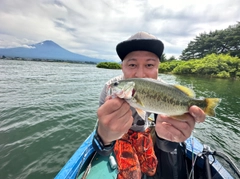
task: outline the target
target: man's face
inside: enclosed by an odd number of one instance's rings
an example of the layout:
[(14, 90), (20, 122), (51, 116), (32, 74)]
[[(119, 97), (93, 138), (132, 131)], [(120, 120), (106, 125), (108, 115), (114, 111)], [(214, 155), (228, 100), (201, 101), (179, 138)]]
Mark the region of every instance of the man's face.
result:
[(134, 51), (130, 53), (129, 53), (124, 59), (122, 63), (122, 69), (125, 79), (130, 78), (150, 78), (157, 79), (158, 75), (158, 69), (160, 62), (159, 63), (159, 58), (153, 53), (146, 51)]

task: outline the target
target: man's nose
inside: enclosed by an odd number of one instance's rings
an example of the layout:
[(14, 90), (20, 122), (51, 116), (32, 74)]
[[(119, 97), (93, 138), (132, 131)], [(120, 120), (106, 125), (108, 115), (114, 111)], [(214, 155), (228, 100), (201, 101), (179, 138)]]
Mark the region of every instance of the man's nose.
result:
[(137, 78), (142, 78), (146, 77), (146, 75), (143, 69), (141, 68), (140, 68), (136, 71), (135, 76)]

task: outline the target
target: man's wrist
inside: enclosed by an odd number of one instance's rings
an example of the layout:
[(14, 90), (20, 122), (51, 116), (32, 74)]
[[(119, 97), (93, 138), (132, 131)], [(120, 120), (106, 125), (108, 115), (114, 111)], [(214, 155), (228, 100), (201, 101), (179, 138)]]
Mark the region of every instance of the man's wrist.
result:
[(103, 136), (99, 130), (98, 128), (96, 131), (96, 133), (100, 140), (103, 144), (105, 146), (112, 144), (113, 141), (106, 141), (104, 137), (101, 136)]
[(102, 146), (107, 147), (112, 145), (115, 141), (112, 141), (108, 142), (110, 141), (105, 141), (99, 134), (97, 130), (96, 129), (95, 138), (97, 138), (99, 142), (100, 142)]
[(173, 142), (162, 138), (158, 136), (156, 132), (155, 131), (156, 138), (157, 136), (156, 143), (157, 147), (163, 151), (166, 152), (171, 152), (177, 148), (179, 144), (178, 142)]
[(115, 141), (112, 142), (108, 144), (104, 144), (103, 141), (99, 135), (97, 131), (96, 130), (93, 140), (93, 148), (101, 155), (107, 156), (110, 155), (111, 151), (112, 152), (115, 142)]

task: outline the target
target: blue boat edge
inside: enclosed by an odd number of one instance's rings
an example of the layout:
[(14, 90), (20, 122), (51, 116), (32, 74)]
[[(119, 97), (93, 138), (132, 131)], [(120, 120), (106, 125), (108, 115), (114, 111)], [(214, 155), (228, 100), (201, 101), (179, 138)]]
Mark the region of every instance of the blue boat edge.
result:
[(88, 158), (94, 151), (93, 147), (92, 146), (92, 140), (95, 132), (94, 130), (80, 146), (75, 152), (72, 156), (58, 173), (55, 178), (56, 179), (71, 179), (76, 178), (76, 176), (78, 173), (80, 167), (82, 167), (79, 165), (83, 165)]
[[(185, 141), (187, 150), (186, 154), (187, 158), (191, 159), (193, 154), (194, 158), (199, 155), (199, 154), (203, 152), (204, 147), (202, 143), (196, 138), (192, 136), (191, 136)], [(211, 165), (211, 167), (214, 172), (214, 173), (218, 173), (219, 175), (220, 176), (225, 179), (225, 178), (230, 179), (234, 179), (233, 177), (224, 167), (217, 159), (214, 159), (211, 155), (207, 158), (209, 158), (209, 162)], [(199, 167), (204, 168), (204, 160), (202, 159), (203, 160), (198, 160), (196, 165), (201, 166)]]
[[(55, 179), (71, 179), (76, 178), (77, 175), (79, 170), (86, 161), (91, 154), (95, 151), (92, 146), (92, 140), (95, 133), (95, 131), (93, 131), (88, 137), (80, 146), (59, 172), (56, 176)], [(186, 156), (191, 159), (192, 156), (196, 157), (197, 155), (203, 151), (203, 144), (196, 138), (192, 136), (185, 141), (187, 151)], [(211, 163), (213, 168), (222, 178), (226, 178), (233, 179), (233, 178), (230, 174), (222, 165), (219, 161), (215, 159), (215, 161), (210, 155), (209, 160), (210, 164)], [(205, 165), (203, 161), (198, 160), (198, 165), (202, 166)]]

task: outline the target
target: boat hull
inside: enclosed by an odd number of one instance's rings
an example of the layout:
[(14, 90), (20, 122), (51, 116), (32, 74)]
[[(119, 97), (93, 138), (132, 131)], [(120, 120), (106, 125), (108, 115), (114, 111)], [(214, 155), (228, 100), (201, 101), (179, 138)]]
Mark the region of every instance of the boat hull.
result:
[[(73, 179), (77, 178), (81, 179), (88, 165), (90, 160), (95, 152), (92, 146), (92, 140), (95, 132), (92, 132), (89, 136), (78, 149), (56, 176), (55, 179)], [(109, 157), (99, 156), (101, 155), (96, 154), (93, 159), (91, 163), (91, 167), (90, 171), (87, 176), (87, 179), (112, 179), (117, 177), (117, 169), (112, 169), (109, 161)], [(186, 156), (191, 164), (192, 160), (203, 151), (203, 145), (194, 137), (190, 137), (185, 141), (186, 145), (186, 151), (187, 149)], [(219, 161), (215, 159), (211, 156), (208, 156), (209, 160), (212, 177), (217, 178), (227, 178), (231, 179), (233, 178), (227, 170), (223, 167)], [(204, 161), (202, 157), (199, 157), (195, 164), (198, 168), (203, 170), (204, 166)]]

